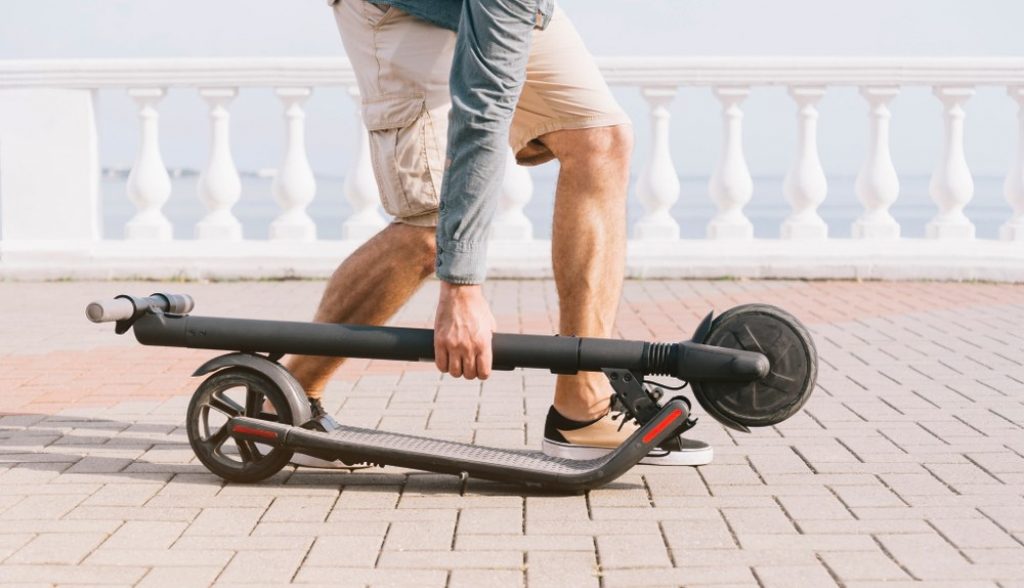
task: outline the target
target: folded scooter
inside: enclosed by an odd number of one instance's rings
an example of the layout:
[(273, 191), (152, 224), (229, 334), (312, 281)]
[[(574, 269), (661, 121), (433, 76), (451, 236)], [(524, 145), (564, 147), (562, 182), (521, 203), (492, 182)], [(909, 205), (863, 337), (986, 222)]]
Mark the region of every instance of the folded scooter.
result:
[(295, 452), (353, 465), (363, 463), (404, 467), (567, 491), (578, 491), (607, 484), (635, 465), (655, 447), (671, 449), (681, 433), (694, 425), (689, 399), (681, 395), (665, 399), (662, 387), (649, 381), (648, 376), (668, 376), (685, 382), (705, 412), (727, 427), (739, 431), (776, 424), (795, 414), (808, 399), (815, 385), (817, 360), (814, 344), (803, 324), (781, 309), (765, 304), (740, 305), (715, 318), (708, 313), (689, 341), (662, 343), (594, 338), (495, 333), (492, 340), (494, 369), (537, 368), (560, 374), (603, 371), (614, 389), (616, 406), (641, 426), (626, 442), (603, 457), (583, 461), (549, 457), (540, 452), (494, 448), (338, 424), (329, 414), (314, 414), (303, 389), (278, 361), (285, 353), (408, 361), (434, 361), (433, 330), (190, 316), (194, 301), (188, 295), (156, 294), (146, 297), (121, 296), (88, 304), (87, 317), (94, 322), (115, 322), (118, 335), (132, 329), (141, 344), (235, 351), (204, 363), (193, 375), (210, 375), (193, 394), (187, 413), (187, 436), (198, 458), (211, 472), (231, 482), (255, 482), (273, 475), (287, 465)]

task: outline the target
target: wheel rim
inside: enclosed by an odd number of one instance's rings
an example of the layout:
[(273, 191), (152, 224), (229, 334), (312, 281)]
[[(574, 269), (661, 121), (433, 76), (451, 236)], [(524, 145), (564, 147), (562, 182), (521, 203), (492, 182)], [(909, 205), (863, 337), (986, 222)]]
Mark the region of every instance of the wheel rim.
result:
[(768, 376), (761, 380), (747, 383), (725, 382), (695, 382), (695, 393), (701, 405), (714, 417), (727, 419), (748, 427), (769, 426), (781, 422), (799, 410), (809, 397), (814, 385), (816, 356), (810, 339), (796, 320), (779, 315), (782, 311), (765, 312), (753, 310), (723, 315), (712, 328), (705, 342), (707, 344), (762, 353), (769, 359), (771, 370)]
[[(236, 439), (229, 434), (228, 423), (232, 417), (243, 416), (276, 422), (290, 422), (290, 409), (283, 397), (273, 385), (251, 374), (222, 372), (210, 378), (197, 390), (190, 417), (194, 433), (191, 440), (196, 453), (211, 470), (238, 473), (271, 460), (280, 449), (261, 443)], [(273, 407), (273, 412), (265, 412), (262, 407), (266, 399)]]

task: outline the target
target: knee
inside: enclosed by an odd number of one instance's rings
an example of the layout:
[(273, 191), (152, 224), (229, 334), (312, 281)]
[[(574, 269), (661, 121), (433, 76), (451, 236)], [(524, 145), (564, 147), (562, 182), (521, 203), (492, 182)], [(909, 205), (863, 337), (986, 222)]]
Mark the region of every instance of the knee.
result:
[(634, 142), (632, 126), (627, 124), (592, 128), (573, 131), (573, 135), (566, 143), (560, 154), (556, 154), (562, 163), (584, 162), (590, 164), (598, 162), (603, 166), (611, 165), (628, 169)]

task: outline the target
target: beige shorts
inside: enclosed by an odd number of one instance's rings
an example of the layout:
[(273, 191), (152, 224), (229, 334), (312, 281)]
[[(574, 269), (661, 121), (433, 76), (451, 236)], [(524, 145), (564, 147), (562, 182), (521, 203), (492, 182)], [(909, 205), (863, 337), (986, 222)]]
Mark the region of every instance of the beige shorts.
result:
[[(336, 20), (362, 96), (362, 115), (369, 133), (370, 153), (384, 209), (399, 222), (421, 226), (435, 226), (445, 157), (450, 96), (448, 82), (456, 36), (453, 32), (418, 19), (394, 7), (379, 6), (363, 0), (339, 0), (333, 5)], [(553, 131), (629, 124), (630, 120), (618, 104), (568, 17), (557, 6), (548, 27), (534, 31), (528, 63), (526, 80), (511, 123), (510, 144), (522, 165), (536, 165), (554, 158), (543, 142), (542, 136)]]

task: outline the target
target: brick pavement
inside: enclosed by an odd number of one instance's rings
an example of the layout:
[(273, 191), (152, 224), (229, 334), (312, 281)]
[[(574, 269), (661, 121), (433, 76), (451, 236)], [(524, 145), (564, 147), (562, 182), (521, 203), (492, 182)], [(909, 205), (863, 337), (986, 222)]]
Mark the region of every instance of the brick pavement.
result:
[[(629, 338), (672, 340), (688, 335), (705, 311), (754, 300), (780, 304), (805, 321), (815, 337), (821, 358), (819, 388), (802, 413), (778, 427), (738, 435), (705, 418), (694, 433), (716, 445), (716, 461), (699, 469), (639, 466), (611, 486), (580, 495), (539, 494), (497, 484), (391, 468), (345, 474), (288, 469), (262, 485), (225, 485), (197, 463), (187, 445), (183, 420), (195, 366), (213, 352), (146, 348), (85, 321), (82, 310), (88, 300), (121, 292), (184, 291), (197, 297), (197, 314), (304, 320), (317, 302), (322, 283), (0, 283), (0, 531), (0, 582), (25, 585), (82, 584), (162, 585), (487, 586), (889, 586), (921, 581), (948, 586), (1020, 586), (1024, 578), (1024, 287), (986, 284), (712, 281), (635, 281), (627, 284), (616, 334)], [(329, 410), (348, 423), (510, 447), (538, 447), (554, 377), (540, 371), (500, 373), (483, 385), (440, 378), (429, 365), (352, 360), (333, 380), (326, 397)], [(553, 285), (545, 281), (496, 281), (487, 286), (502, 330), (551, 333), (556, 309)], [(430, 284), (396, 320), (398, 324), (429, 327), (435, 286)]]

